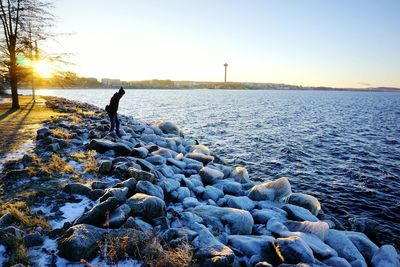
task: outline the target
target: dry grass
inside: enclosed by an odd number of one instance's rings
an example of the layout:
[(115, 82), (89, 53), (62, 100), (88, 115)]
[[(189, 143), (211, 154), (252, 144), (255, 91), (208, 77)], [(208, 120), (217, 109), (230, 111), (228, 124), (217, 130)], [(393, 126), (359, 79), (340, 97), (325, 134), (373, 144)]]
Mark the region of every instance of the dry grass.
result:
[(74, 158), (74, 160), (78, 161), (81, 160), (86, 159), (87, 155), (85, 153), (79, 152), (75, 152), (70, 155)]
[(71, 136), (67, 130), (63, 129), (56, 129), (52, 130), (53, 135), (59, 138), (67, 139), (67, 140), (71, 138)]
[(8, 202), (2, 205), (1, 204), (0, 213), (0, 217), (8, 212), (11, 213), (16, 221), (23, 226), (28, 227), (36, 227), (40, 226), (44, 229), (50, 229), (50, 226), (47, 221), (43, 217), (36, 214), (32, 212), (25, 202), (20, 201), (18, 202), (12, 203)]
[(97, 161), (94, 156), (95, 156), (96, 152), (95, 150), (90, 150), (85, 153), (81, 152), (78, 152), (74, 153), (71, 155), (76, 161), (83, 162), (84, 166), (84, 172), (87, 173), (97, 173), (99, 168), (97, 162)]
[(81, 183), (85, 183), (85, 180), (81, 178), (82, 177), (78, 174), (76, 173), (72, 174), (70, 177), (74, 182)]
[(178, 247), (173, 248), (166, 245), (162, 246), (159, 238), (154, 231), (144, 233), (140, 232), (128, 233), (122, 236), (113, 236), (107, 235), (105, 239), (99, 244), (100, 250), (100, 257), (106, 261), (109, 265), (116, 265), (118, 261), (132, 257), (140, 260), (144, 262), (144, 266), (157, 267), (178, 267), (193, 266), (193, 254), (191, 245), (186, 241), (182, 241)]
[(5, 264), (5, 266), (12, 266), (19, 263), (23, 264), (24, 266), (28, 266), (29, 257), (28, 256), (27, 249), (22, 240), (22, 238), (19, 238), (11, 234), (5, 234), (2, 238), (2, 240), (6, 246), (9, 252), (8, 254), (9, 254), (8, 260)]
[(86, 173), (93, 172), (97, 173), (98, 171), (98, 165), (96, 160), (94, 156), (96, 153), (96, 151), (94, 150), (90, 150), (88, 151), (87, 152), (87, 157), (84, 163), (85, 171)]
[(73, 173), (76, 171), (75, 170), (71, 165), (66, 162), (65, 158), (64, 158), (59, 155), (55, 153), (53, 153), (50, 161), (45, 167), (46, 170), (54, 174), (59, 175), (66, 173)]
[(75, 115), (71, 115), (69, 118), (74, 124), (78, 124), (82, 123), (82, 119), (79, 117)]

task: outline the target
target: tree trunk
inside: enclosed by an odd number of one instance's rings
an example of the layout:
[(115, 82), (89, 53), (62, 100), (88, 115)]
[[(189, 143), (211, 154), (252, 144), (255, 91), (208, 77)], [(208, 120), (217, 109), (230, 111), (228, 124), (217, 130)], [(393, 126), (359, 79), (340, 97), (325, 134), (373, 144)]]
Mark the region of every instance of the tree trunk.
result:
[(16, 53), (13, 51), (11, 51), (10, 56), (10, 66), (9, 70), (10, 78), (10, 82), (12, 97), (12, 108), (19, 108), (18, 89), (18, 75), (17, 68)]

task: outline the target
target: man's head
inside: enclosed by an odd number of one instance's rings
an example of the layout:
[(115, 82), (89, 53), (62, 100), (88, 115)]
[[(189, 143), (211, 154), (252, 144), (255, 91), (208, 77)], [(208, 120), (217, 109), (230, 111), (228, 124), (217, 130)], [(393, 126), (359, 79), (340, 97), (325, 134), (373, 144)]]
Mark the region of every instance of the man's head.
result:
[(125, 89), (124, 91), (123, 87), (120, 87), (119, 91), (118, 92), (122, 97), (125, 93)]

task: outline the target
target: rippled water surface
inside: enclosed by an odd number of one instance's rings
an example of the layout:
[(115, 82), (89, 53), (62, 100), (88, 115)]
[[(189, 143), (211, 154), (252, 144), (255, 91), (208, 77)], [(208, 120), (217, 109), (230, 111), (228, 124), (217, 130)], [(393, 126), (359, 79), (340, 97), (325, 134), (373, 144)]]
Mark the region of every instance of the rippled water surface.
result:
[[(128, 90), (120, 104), (120, 113), (151, 121), (162, 119), (174, 121), (183, 128), (185, 135), (194, 138), (207, 145), (229, 163), (246, 166), (252, 177), (273, 179), (283, 176), (289, 177), (294, 192), (305, 192), (315, 196), (319, 199), (326, 213), (335, 215), (345, 226), (349, 227), (348, 220), (352, 218), (369, 218), (378, 222), (379, 238), (385, 242), (395, 244), (400, 248), (400, 104), (400, 93), (390, 92), (287, 91), (270, 90), (250, 91), (216, 90)], [(59, 90), (38, 92), (91, 103), (104, 108), (114, 91), (110, 90)]]

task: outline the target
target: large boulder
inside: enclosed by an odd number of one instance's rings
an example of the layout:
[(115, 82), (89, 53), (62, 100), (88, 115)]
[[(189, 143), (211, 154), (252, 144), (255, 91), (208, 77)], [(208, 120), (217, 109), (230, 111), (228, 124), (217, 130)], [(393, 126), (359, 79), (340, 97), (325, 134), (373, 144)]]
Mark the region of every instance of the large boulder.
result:
[(176, 180), (169, 178), (165, 179), (161, 180), (158, 185), (165, 191), (163, 192), (169, 193), (173, 191), (178, 189), (180, 187), (180, 183)]
[(344, 258), (338, 257), (332, 257), (328, 259), (323, 261), (323, 263), (329, 266), (336, 267), (352, 267), (350, 263), (346, 260)]
[(151, 182), (152, 183), (153, 183), (155, 178), (154, 174), (153, 174), (149, 172), (137, 169), (133, 167), (129, 167), (131, 168), (128, 168), (128, 172), (130, 173), (131, 177), (135, 178), (138, 181), (142, 180)]
[(384, 245), (375, 253), (371, 261), (371, 265), (374, 267), (384, 267), (382, 266), (389, 267), (399, 267), (400, 265), (398, 255), (395, 248), (391, 245)]
[(87, 186), (79, 183), (72, 183), (65, 185), (64, 190), (65, 191), (71, 194), (75, 194), (86, 195), (92, 190)]
[(230, 174), (230, 178), (232, 178), (237, 182), (242, 183), (246, 183), (250, 182), (250, 180), (248, 172), (246, 168), (242, 167), (236, 167)]
[(186, 154), (185, 157), (190, 159), (195, 160), (204, 164), (205, 165), (206, 165), (214, 160), (214, 157), (209, 155), (205, 155), (201, 153), (193, 152)]
[(158, 128), (165, 134), (168, 134), (181, 135), (181, 132), (178, 126), (175, 124), (169, 121), (162, 121), (157, 124)]
[(81, 259), (88, 260), (95, 258), (99, 250), (99, 243), (107, 232), (107, 229), (98, 228), (91, 225), (84, 224), (81, 224), (70, 227), (58, 240), (58, 255), (68, 260), (77, 262), (81, 260)]
[(272, 218), (275, 218), (282, 222), (287, 220), (286, 216), (286, 212), (283, 211), (279, 209), (273, 210), (275, 209), (264, 209), (260, 210), (256, 209), (258, 210), (253, 210), (252, 213), (253, 218), (256, 223), (265, 224)]
[(208, 167), (202, 167), (199, 173), (204, 184), (213, 184), (217, 182), (219, 180), (223, 179), (224, 175), (223, 172), (219, 171), (219, 170)]
[(317, 198), (314, 197), (310, 195), (301, 193), (294, 193), (289, 196), (288, 201), (287, 203), (299, 206), (308, 209), (313, 215), (317, 216), (320, 210), (321, 210), (321, 206), (320, 203)]
[(337, 251), (339, 257), (341, 257), (345, 259), (350, 263), (357, 261), (361, 262), (362, 266), (367, 266), (367, 265), (364, 258), (353, 243), (351, 242), (344, 232), (338, 231), (339, 230), (329, 229), (328, 234), (326, 239), (326, 243), (331, 247)]
[(284, 238), (280, 238), (276, 239), (275, 243), (274, 243), (276, 251), (281, 260), (285, 263), (295, 264), (302, 263), (308, 263), (312, 265), (315, 261), (312, 250), (301, 238), (293, 236), (293, 237)]
[(254, 223), (253, 219), (250, 213), (247, 211), (231, 208), (227, 208), (217, 207), (209, 205), (200, 205), (192, 209), (192, 213), (198, 215), (203, 219), (205, 223), (220, 231), (224, 231), (225, 227), (224, 224), (230, 225), (230, 230), (232, 234), (243, 235), (249, 235), (251, 234)]
[(128, 188), (128, 195), (130, 195), (134, 193), (135, 191), (137, 182), (135, 178), (130, 178), (126, 180), (116, 184), (114, 187), (115, 188)]
[(140, 193), (137, 193), (127, 200), (126, 204), (129, 205), (132, 214), (136, 216), (141, 216), (148, 221), (152, 221), (154, 219), (158, 217), (165, 216), (166, 214), (166, 206), (163, 200), (155, 196), (152, 196)]
[(304, 208), (297, 206), (289, 204), (286, 205), (282, 207), (282, 209), (287, 212), (288, 216), (289, 219), (297, 221), (306, 221), (317, 222), (319, 221), (317, 217), (316, 217), (308, 210)]
[(262, 260), (270, 261), (274, 261), (276, 256), (274, 246), (274, 242), (275, 238), (271, 236), (239, 235), (230, 235), (228, 238), (228, 245), (240, 251), (250, 258), (251, 256), (256, 255), (261, 256)]
[(287, 178), (283, 177), (271, 182), (267, 182), (256, 185), (252, 187), (250, 191), (248, 196), (253, 200), (259, 201), (262, 200), (280, 201), (285, 198), (289, 196), (292, 193), (290, 184)]
[(373, 255), (378, 251), (379, 247), (370, 240), (368, 238), (365, 234), (357, 232), (345, 232), (346, 235), (350, 240), (357, 248), (363, 256), (367, 262), (371, 262)]
[(119, 188), (110, 188), (105, 191), (104, 195), (100, 198), (100, 202), (102, 202), (106, 200), (110, 197), (113, 197), (117, 199), (120, 204), (124, 203), (126, 201), (129, 190), (127, 187), (123, 187)]
[(89, 224), (97, 226), (101, 226), (104, 222), (106, 219), (106, 215), (110, 212), (112, 211), (118, 206), (119, 202), (115, 197), (109, 197), (107, 200), (94, 206), (93, 208), (84, 214), (76, 220), (75, 224)]
[(231, 180), (219, 180), (212, 186), (214, 186), (222, 190), (225, 194), (236, 195), (241, 195), (242, 191), (242, 184), (239, 183)]
[(224, 197), (227, 199), (227, 206), (234, 208), (250, 211), (255, 208), (255, 203), (250, 199), (246, 196), (232, 196), (228, 195)]
[(118, 228), (122, 225), (123, 225), (126, 220), (128, 217), (131, 211), (129, 205), (125, 204), (123, 204), (110, 213), (107, 223), (110, 228)]
[(213, 186), (208, 185), (207, 187), (206, 185), (204, 192), (202, 196), (202, 198), (206, 200), (209, 199), (213, 199), (211, 200), (216, 201), (220, 198), (224, 196), (224, 195), (223, 191)]
[(145, 194), (155, 196), (161, 199), (164, 199), (164, 195), (163, 191), (161, 187), (157, 185), (153, 185), (153, 184), (147, 181), (142, 181), (139, 181), (136, 186), (136, 192)]
[(113, 142), (109, 140), (103, 139), (92, 139), (90, 143), (89, 144), (89, 149), (93, 149), (100, 153), (105, 153), (110, 150), (114, 150), (117, 157), (120, 156), (129, 156), (131, 153), (131, 148), (127, 145), (121, 142)]
[(284, 224), (290, 231), (295, 232), (300, 232), (313, 234), (317, 237), (323, 241), (325, 241), (328, 234), (329, 228), (329, 227), (328, 223), (321, 221), (314, 222), (306, 221), (299, 222), (297, 221), (286, 221)]
[(197, 223), (193, 223), (192, 230), (196, 231), (199, 235), (193, 240), (192, 244), (196, 249), (194, 254), (201, 267), (227, 267), (232, 266), (235, 258), (235, 254), (233, 252), (229, 247), (225, 245), (215, 238), (213, 234), (204, 226)]
[(337, 252), (333, 249), (324, 243), (323, 241), (313, 234), (308, 233), (296, 232), (292, 232), (286, 231), (280, 233), (281, 238), (282, 237), (289, 237), (296, 236), (302, 239), (312, 250), (315, 257), (324, 259), (332, 257), (338, 256)]

